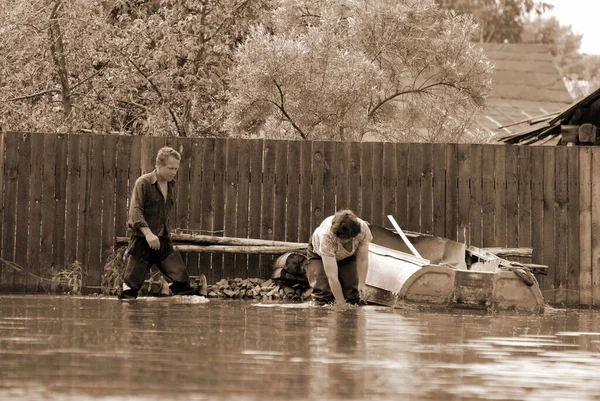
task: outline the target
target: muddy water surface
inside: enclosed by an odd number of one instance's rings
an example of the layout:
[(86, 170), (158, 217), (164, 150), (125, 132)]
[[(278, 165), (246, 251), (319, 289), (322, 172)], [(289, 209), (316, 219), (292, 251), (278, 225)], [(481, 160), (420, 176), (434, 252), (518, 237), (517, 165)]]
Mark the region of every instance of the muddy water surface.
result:
[(449, 313), (399, 310), (371, 306), (345, 309), (291, 305), (287, 307), (268, 307), (245, 301), (205, 300), (199, 297), (152, 298), (123, 303), (114, 298), (26, 295), (20, 296), (0, 295), (0, 400), (412, 400), (600, 400), (600, 311), (550, 309), (543, 316), (486, 315), (470, 312)]

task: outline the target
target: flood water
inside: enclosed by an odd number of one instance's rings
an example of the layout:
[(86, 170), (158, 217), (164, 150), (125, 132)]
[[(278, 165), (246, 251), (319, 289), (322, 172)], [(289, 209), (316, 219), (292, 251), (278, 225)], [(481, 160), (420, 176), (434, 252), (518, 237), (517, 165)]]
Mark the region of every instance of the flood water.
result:
[(152, 298), (126, 302), (107, 297), (82, 297), (27, 295), (0, 295), (0, 400), (412, 400), (600, 400), (600, 310), (549, 309), (542, 316), (492, 315), (469, 312), (431, 312), (392, 309), (372, 306), (342, 309), (296, 305), (289, 307), (264, 307), (248, 301), (205, 300), (199, 297)]

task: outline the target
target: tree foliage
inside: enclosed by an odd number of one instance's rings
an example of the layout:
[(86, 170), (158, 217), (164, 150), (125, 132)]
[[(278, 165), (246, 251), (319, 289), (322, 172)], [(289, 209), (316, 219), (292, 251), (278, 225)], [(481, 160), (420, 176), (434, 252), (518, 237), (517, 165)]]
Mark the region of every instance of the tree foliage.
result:
[(267, 26), (254, 27), (238, 51), (231, 78), (231, 96), (226, 127), (237, 135), (256, 134), (277, 138), (360, 140), (366, 135), (393, 140), (459, 141), (474, 112), (483, 106), (491, 84), (491, 65), (478, 47), (470, 41), (475, 27), (470, 16), (452, 14), (441, 10), (430, 0), (383, 0), (375, 2), (366, 0), (317, 0), (310, 1), (284, 0), (272, 14)]
[(219, 134), (223, 119), (223, 107), (226, 101), (227, 72), (231, 65), (236, 44), (242, 41), (250, 26), (262, 18), (262, 13), (271, 9), (269, 0), (11, 0), (5, 0), (0, 12), (0, 70), (2, 74), (0, 82), (0, 125), (5, 129), (39, 131), (91, 130), (101, 132), (114, 131), (141, 134), (190, 136)]
[(492, 42), (501, 43), (505, 42), (514, 43), (521, 42), (521, 36), (523, 32), (525, 23), (532, 13), (538, 15), (551, 8), (551, 5), (542, 1), (534, 0), (436, 0), (440, 7), (452, 10), (461, 14), (471, 14), (479, 25), (476, 36), (474, 39), (482, 43)]

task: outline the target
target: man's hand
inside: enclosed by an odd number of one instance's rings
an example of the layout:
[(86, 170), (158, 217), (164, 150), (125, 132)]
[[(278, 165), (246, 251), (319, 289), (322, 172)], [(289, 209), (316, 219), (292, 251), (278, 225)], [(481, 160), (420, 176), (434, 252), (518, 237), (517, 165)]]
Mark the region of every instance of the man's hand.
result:
[(158, 237), (154, 234), (150, 232), (151, 233), (146, 234), (145, 238), (149, 245), (152, 250), (159, 250), (160, 248), (160, 241)]
[(366, 284), (362, 283), (360, 283), (358, 287), (359, 294), (362, 301), (366, 301), (367, 295), (367, 289)]

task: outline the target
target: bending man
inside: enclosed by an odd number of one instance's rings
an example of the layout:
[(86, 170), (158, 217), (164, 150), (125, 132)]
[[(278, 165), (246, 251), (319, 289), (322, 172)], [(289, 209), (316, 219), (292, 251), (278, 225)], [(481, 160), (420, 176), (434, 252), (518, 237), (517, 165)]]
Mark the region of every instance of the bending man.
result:
[(364, 295), (366, 287), (365, 282), (368, 270), (368, 246), (372, 239), (372, 235), (367, 223), (359, 218), (351, 210), (342, 210), (324, 220), (311, 236), (308, 245), (308, 261), (307, 276), (310, 285), (313, 289), (312, 296), (313, 300), (322, 304), (335, 302), (336, 304), (359, 303)]

